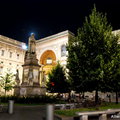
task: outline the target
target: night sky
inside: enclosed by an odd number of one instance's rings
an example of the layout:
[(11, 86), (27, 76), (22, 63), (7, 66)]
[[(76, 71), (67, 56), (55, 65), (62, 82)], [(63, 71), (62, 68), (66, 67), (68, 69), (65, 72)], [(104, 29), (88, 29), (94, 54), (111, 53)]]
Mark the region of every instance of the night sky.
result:
[(69, 30), (74, 33), (76, 34), (77, 29), (82, 26), (83, 22), (84, 22), (85, 16), (87, 16), (90, 14), (94, 4), (96, 4), (96, 7), (99, 12), (107, 13), (107, 17), (109, 22), (113, 27), (114, 30), (119, 29), (120, 29), (120, 0), (69, 0), (6, 0), (2, 1), (2, 0), (0, 2), (0, 34), (20, 41), (25, 42), (27, 43), (28, 39), (29, 35), (30, 37), (31, 32), (35, 33), (35, 38), (38, 39), (61, 32), (65, 30)]

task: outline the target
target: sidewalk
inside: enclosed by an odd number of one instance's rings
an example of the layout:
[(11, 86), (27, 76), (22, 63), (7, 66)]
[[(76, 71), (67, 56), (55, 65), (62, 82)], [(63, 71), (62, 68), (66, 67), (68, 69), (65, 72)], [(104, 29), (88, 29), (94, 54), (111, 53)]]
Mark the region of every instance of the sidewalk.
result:
[(42, 119), (45, 114), (45, 106), (14, 106), (14, 113), (11, 115), (7, 113), (0, 113), (0, 120), (44, 120)]

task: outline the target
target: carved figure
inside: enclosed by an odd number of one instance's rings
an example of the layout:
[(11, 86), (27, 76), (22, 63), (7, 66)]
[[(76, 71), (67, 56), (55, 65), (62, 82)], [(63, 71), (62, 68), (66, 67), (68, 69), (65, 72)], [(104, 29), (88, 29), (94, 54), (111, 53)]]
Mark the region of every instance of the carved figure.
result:
[(31, 69), (29, 72), (28, 80), (29, 78), (29, 85), (33, 85), (33, 74)]
[(42, 82), (45, 83), (46, 82), (46, 78), (45, 71), (43, 71), (43, 78)]
[(29, 52), (31, 53), (35, 53), (36, 49), (36, 44), (34, 36), (34, 34), (30, 34), (32, 35), (29, 37)]
[(46, 78), (45, 71), (42, 71), (42, 79), (41, 86), (44, 87), (46, 86)]
[(16, 73), (16, 81), (18, 87), (20, 83), (19, 75), (19, 72), (17, 68)]

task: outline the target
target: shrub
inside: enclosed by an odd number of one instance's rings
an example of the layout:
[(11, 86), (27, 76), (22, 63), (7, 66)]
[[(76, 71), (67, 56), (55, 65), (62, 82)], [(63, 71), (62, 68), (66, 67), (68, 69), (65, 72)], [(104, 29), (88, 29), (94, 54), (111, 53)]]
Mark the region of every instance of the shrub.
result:
[(27, 104), (39, 104), (43, 103), (41, 104), (50, 103), (62, 103), (64, 102), (54, 96), (50, 96), (44, 95), (46, 96), (35, 96), (25, 97), (11, 96), (0, 96), (0, 99), (2, 103), (8, 103), (9, 100), (13, 100), (16, 102), (14, 103)]

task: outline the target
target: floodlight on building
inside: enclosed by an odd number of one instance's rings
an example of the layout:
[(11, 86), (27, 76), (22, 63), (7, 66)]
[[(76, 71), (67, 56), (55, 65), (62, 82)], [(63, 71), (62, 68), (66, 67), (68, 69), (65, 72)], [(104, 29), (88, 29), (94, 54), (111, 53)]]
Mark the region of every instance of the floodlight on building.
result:
[(27, 48), (27, 45), (23, 44), (22, 47), (24, 50), (27, 50), (28, 46)]

